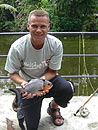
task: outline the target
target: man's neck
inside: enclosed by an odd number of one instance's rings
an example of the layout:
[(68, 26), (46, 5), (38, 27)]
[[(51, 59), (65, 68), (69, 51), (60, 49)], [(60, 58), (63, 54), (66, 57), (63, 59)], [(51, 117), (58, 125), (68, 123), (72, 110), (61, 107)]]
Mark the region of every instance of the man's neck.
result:
[(34, 48), (37, 49), (37, 50), (42, 48), (44, 44), (44, 42), (38, 41), (35, 43), (31, 38), (31, 43)]

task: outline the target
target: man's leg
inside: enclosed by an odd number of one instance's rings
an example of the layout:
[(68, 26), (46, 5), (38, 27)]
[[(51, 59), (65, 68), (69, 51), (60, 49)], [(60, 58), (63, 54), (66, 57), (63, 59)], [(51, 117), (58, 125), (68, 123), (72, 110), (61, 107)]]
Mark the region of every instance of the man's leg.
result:
[(40, 118), (41, 112), (42, 98), (39, 97), (37, 98), (38, 97), (31, 99), (22, 99), (22, 111), (24, 115), (25, 123), (26, 121), (27, 130), (37, 130), (38, 128)]
[[(63, 124), (64, 122), (64, 120), (60, 114), (60, 112), (58, 108), (58, 105), (62, 107), (67, 107), (67, 105), (69, 102), (69, 101), (72, 97), (75, 90), (75, 87), (72, 82), (68, 81), (67, 81), (63, 78), (57, 75), (57, 76), (50, 81), (53, 83), (53, 87), (50, 91), (45, 97), (52, 97), (55, 99), (49, 104), (48, 113), (50, 110), (50, 115), (53, 116), (54, 122), (55, 125), (59, 125), (58, 126)], [(58, 118), (55, 118), (56, 117)]]
[[(17, 112), (17, 117), (19, 125), (21, 129), (21, 130), (25, 130), (24, 121), (24, 117), (23, 113), (21, 109), (20, 108)], [(21, 106), (20, 105), (20, 107), (21, 107)]]

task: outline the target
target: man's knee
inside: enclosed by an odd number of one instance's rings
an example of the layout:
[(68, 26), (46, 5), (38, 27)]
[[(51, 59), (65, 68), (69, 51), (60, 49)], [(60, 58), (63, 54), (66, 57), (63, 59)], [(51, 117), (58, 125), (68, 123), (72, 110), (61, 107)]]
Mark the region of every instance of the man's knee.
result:
[(75, 92), (75, 85), (70, 81), (65, 81), (65, 84), (63, 89), (65, 90), (63, 90), (66, 95), (73, 95)]
[(64, 83), (60, 85), (60, 89), (58, 94), (56, 95), (59, 95), (54, 98), (56, 103), (62, 107), (67, 107), (67, 105), (73, 96), (74, 92), (75, 92), (75, 88), (74, 84), (70, 81), (66, 81), (66, 80), (62, 82)]

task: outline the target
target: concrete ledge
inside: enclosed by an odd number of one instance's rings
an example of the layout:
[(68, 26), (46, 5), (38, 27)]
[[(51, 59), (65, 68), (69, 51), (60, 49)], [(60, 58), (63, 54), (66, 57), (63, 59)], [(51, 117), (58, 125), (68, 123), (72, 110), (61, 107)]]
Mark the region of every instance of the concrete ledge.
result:
[[(94, 96), (88, 103), (85, 107), (87, 107), (90, 112), (90, 114), (85, 118), (81, 117), (79, 113), (78, 113), (76, 117), (73, 115), (77, 110), (88, 98), (87, 96), (74, 96), (70, 102), (67, 108), (61, 108), (61, 112), (65, 120), (63, 121), (65, 121), (64, 125), (58, 127), (53, 124), (50, 117), (47, 113), (47, 109), (48, 105), (51, 100), (50, 98), (48, 99), (44, 99), (43, 101), (42, 110), (42, 114), (38, 130), (98, 130), (98, 96)], [(0, 95), (0, 130), (5, 130), (7, 129), (6, 118), (7, 118), (13, 121), (13, 126), (15, 129), (16, 130), (20, 130), (19, 126), (18, 125), (16, 113), (13, 110), (11, 104), (12, 106), (12, 102), (14, 98), (14, 96), (12, 95)]]

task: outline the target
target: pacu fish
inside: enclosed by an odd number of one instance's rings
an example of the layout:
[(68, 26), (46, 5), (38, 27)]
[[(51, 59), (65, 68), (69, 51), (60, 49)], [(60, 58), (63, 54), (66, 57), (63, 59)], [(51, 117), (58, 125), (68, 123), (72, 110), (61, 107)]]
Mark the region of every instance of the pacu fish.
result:
[(51, 89), (53, 85), (52, 84), (51, 82), (47, 80), (37, 79), (31, 79), (33, 80), (29, 80), (31, 81), (26, 85), (24, 90), (23, 91), (28, 93), (35, 94), (39, 92), (37, 91), (47, 90)]
[(28, 95), (29, 93), (33, 94), (40, 93), (40, 91), (49, 90), (51, 89), (53, 85), (50, 81), (46, 80), (38, 79), (33, 79), (31, 80), (30, 80), (26, 86), (25, 87), (25, 88), (18, 87), (14, 88), (10, 88), (9, 90), (15, 93), (16, 96), (12, 104), (13, 110), (17, 112), (18, 108), (19, 110), (20, 102), (21, 94), (25, 93), (26, 91)]

